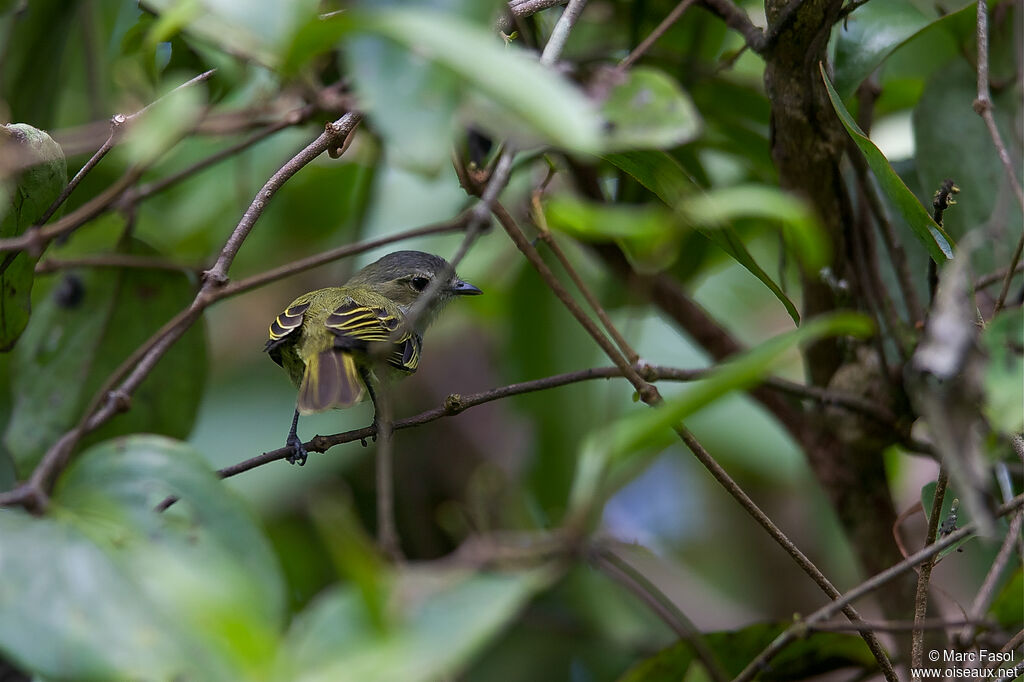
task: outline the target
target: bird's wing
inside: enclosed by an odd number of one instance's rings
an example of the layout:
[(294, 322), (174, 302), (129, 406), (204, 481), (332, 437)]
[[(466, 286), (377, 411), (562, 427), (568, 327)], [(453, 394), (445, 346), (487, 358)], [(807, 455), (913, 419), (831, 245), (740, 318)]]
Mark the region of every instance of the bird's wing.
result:
[(270, 353), (272, 359), (279, 364), (281, 364), (279, 353), (275, 352), (284, 342), (286, 338), (302, 325), (304, 314), (310, 305), (310, 301), (300, 302), (296, 301), (289, 305), (271, 324), (269, 328), (269, 338), (264, 347), (264, 351)]
[(382, 306), (361, 304), (348, 297), (327, 318), (325, 325), (335, 336), (335, 348), (346, 350), (360, 350), (365, 351), (370, 343), (392, 341), (394, 348), (387, 356), (386, 362), (397, 369), (410, 373), (417, 369), (422, 342), (421, 337), (405, 328), (404, 322), (399, 313), (391, 313)]

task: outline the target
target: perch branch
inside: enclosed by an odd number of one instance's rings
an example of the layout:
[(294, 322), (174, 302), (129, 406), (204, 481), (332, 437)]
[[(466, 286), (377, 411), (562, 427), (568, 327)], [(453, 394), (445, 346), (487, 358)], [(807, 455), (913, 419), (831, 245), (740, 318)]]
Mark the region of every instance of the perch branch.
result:
[[(942, 507), (948, 481), (948, 477), (944, 467), (940, 465), (924, 545), (928, 546), (934, 542), (937, 534)], [(924, 622), (927, 611), (928, 589), (932, 569), (935, 563), (934, 556), (922, 562), (918, 575), (914, 606), (914, 622), (918, 624)], [(911, 669), (918, 669), (922, 666), (924, 653), (924, 633), (922, 627), (915, 627), (911, 633)]]

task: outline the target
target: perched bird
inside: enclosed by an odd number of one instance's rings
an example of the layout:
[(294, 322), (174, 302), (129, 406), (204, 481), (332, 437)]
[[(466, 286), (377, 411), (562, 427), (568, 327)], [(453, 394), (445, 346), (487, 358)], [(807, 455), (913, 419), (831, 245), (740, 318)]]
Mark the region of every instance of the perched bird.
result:
[[(296, 410), (286, 444), (293, 449), (288, 462), (304, 464), (308, 454), (296, 432), (299, 415), (352, 406), (363, 398), (365, 389), (376, 407), (374, 384), (414, 373), (417, 368), (421, 352), (423, 332), (442, 307), (456, 296), (482, 294), (481, 290), (457, 277), (444, 258), (418, 251), (398, 251), (385, 256), (356, 273), (344, 286), (325, 288), (306, 293), (292, 301), (269, 327), (269, 338), (264, 349), (276, 363), (285, 369), (298, 389)], [(447, 275), (425, 307), (409, 326), (407, 316), (433, 281)], [(391, 344), (381, 348), (378, 343)]]

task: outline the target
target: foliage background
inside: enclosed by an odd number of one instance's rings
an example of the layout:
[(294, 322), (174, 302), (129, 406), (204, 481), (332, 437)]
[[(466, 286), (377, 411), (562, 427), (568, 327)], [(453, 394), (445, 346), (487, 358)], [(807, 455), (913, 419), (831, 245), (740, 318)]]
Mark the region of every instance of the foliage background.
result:
[[(32, 318), (12, 351), (0, 354), (0, 490), (16, 490), (122, 359), (192, 300), (202, 276), (265, 179), (351, 106), (368, 113), (341, 159), (322, 155), (291, 178), (269, 203), (238, 255), (232, 281), (345, 244), (452, 219), (472, 203), (451, 166), (452, 143), (464, 162), (467, 124), (525, 147), (501, 200), (532, 239), (537, 233), (529, 195), (556, 168), (545, 199), (545, 217), (587, 286), (649, 365), (699, 369), (716, 363), (658, 307), (631, 291), (600, 251), (618, 243), (640, 272), (663, 271), (746, 347), (795, 327), (783, 300), (807, 311), (802, 269), (836, 262), (844, 248), (812, 199), (804, 204), (781, 192), (765, 85), (765, 61), (742, 36), (696, 2), (643, 56), (625, 90), (600, 103), (616, 82), (609, 70), (656, 27), (677, 4), (658, 1), (589, 3), (565, 46), (557, 80), (520, 83), (510, 53), (545, 45), (561, 12), (555, 7), (521, 19), (508, 47), (494, 31), (497, 3), (390, 4), (85, 0), (3, 2), (1, 89), (5, 120), (27, 123), (52, 135), (72, 176), (109, 135), (109, 116), (129, 114), (160, 98), (66, 199), (63, 216), (73, 216), (128, 174), (131, 182), (104, 212), (44, 247), (32, 288)], [(609, 424), (634, 425), (634, 389), (622, 378), (572, 384), (477, 407), (394, 435), (398, 531), (410, 564), (392, 568), (373, 550), (375, 446), (355, 442), (313, 456), (303, 469), (277, 461), (219, 483), (209, 472), (281, 447), (295, 390), (260, 351), (270, 319), (299, 292), (337, 283), (396, 245), (327, 264), (215, 304), (169, 353), (132, 399), (131, 408), (83, 440), (41, 517), (7, 509), (0, 514), (0, 647), (9, 667), (44, 679), (677, 679), (703, 674), (673, 628), (618, 578), (600, 552), (611, 552), (651, 585), (645, 601), (667, 601), (705, 634), (791, 620), (824, 604), (825, 597), (678, 442), (660, 440), (662, 428), (624, 452), (628, 476), (602, 481), (597, 515), (563, 552), (546, 549), (547, 534), (565, 523), (581, 459)], [(970, 107), (976, 95), (975, 3), (873, 0), (831, 29), (830, 79), (863, 124), (868, 91), (872, 138), (921, 205), (951, 176), (962, 190), (944, 229), (968, 256), (974, 278), (1009, 265), (1022, 217), (982, 119)], [(400, 417), (490, 388), (610, 363), (497, 226), (479, 237), (459, 274), (487, 293), (452, 306), (429, 333), (420, 371), (392, 393)], [(722, 384), (727, 396), (704, 400), (685, 424), (741, 486), (843, 592), (870, 574), (864, 554), (876, 553), (882, 566), (897, 552), (853, 543), (794, 436), (744, 392), (768, 372), (801, 384), (806, 373), (794, 343), (779, 361)], [(977, 404), (987, 406), (985, 465), (1006, 472), (1010, 495), (1021, 492), (1009, 437), (1020, 431), (1020, 298), (1012, 290), (991, 350), (1009, 347), (1001, 367), (990, 366)], [(1021, 145), (1019, 2), (991, 2), (991, 69), (996, 118), (1018, 169)], [(1006, 523), (996, 539), (948, 556), (934, 570), (933, 614), (955, 618), (991, 569)], [(816, 634), (776, 664), (781, 679), (846, 667), (874, 670), (874, 660), (856, 635)], [(883, 464), (896, 511), (919, 502), (939, 465), (888, 434), (870, 450)], [(675, 214), (607, 154), (638, 149), (644, 163), (671, 158), (680, 171), (670, 191), (713, 199)], [(998, 649), (1021, 626), (1019, 555), (997, 571), (1004, 617), (982, 629)], [(881, 197), (907, 251), (909, 270), (925, 303), (929, 254), (898, 204), (910, 195), (885, 191)], [(781, 630), (745, 629), (746, 639), (708, 638), (731, 678)], [(881, 322), (888, 357), (899, 357), (898, 346), (922, 338), (884, 256), (878, 271), (906, 323), (896, 328)], [(370, 405), (302, 419), (300, 435), (341, 433), (370, 423)], [(162, 191), (146, 194), (159, 181), (280, 122), (282, 129)], [(67, 267), (112, 252), (160, 260), (160, 268)], [(761, 267), (760, 280), (707, 233), (728, 229)], [(450, 256), (461, 234), (404, 240), (400, 245)], [(912, 516), (900, 529), (913, 550), (923, 543), (926, 521)], [(913, 613), (906, 599), (894, 611), (858, 604), (865, 618), (895, 618)], [(872, 312), (856, 285), (835, 307)], [(578, 176), (594, 179), (610, 205), (586, 197)], [(997, 285), (978, 294), (982, 317), (990, 319)], [(756, 26), (767, 23), (761, 3), (739, 3)], [(510, 541), (523, 555), (506, 562), (490, 543)], [(161, 516), (148, 511), (169, 493), (183, 500)], [(669, 402), (690, 388), (673, 382), (657, 385)], [(587, 128), (600, 116), (617, 122), (600, 136)], [(193, 87), (173, 89), (209, 68), (217, 72)], [(885, 640), (907, 672), (900, 637)], [(805, 403), (807, 420), (825, 419), (813, 401)], [(20, 235), (41, 213), (14, 221)]]

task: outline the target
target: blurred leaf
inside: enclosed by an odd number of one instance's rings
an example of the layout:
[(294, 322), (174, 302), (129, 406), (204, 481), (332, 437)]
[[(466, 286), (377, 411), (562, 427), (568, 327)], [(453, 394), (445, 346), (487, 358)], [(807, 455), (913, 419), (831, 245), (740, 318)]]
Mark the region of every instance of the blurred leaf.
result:
[(657, 205), (645, 204), (630, 205), (618, 204), (598, 204), (561, 196), (549, 199), (544, 206), (545, 218), (552, 229), (562, 231), (581, 239), (601, 241), (613, 240), (620, 245), (632, 264), (640, 271), (657, 271), (669, 266), (676, 257), (682, 232), (679, 228), (679, 222), (670, 211)]
[[(195, 286), (180, 272), (134, 268), (94, 268), (85, 272), (69, 271), (35, 313), (16, 352), (12, 375), (14, 409), (3, 440), (23, 475), (30, 471), (50, 445), (77, 422), (86, 406), (116, 367), (166, 322), (192, 302)], [(202, 394), (206, 372), (205, 323), (201, 318), (163, 357), (131, 397), (131, 410), (115, 417), (84, 440), (85, 445), (126, 433), (151, 432), (182, 438), (190, 433)], [(122, 251), (150, 256), (155, 253), (139, 240), (133, 240)]]
[(981, 334), (981, 341), (988, 357), (984, 378), (985, 390), (984, 413), (991, 427), (1006, 435), (1021, 433), (1024, 429), (1024, 415), (1021, 410), (1024, 403), (1024, 311), (1020, 308), (1005, 310), (991, 321)]
[[(955, 489), (948, 485), (944, 496), (939, 521), (938, 532), (938, 539), (970, 522), (970, 514), (966, 507), (960, 504)], [(934, 503), (935, 491), (937, 486), (936, 482), (931, 482), (921, 488), (921, 502), (924, 512), (925, 518), (930, 521), (932, 507)], [(938, 553), (936, 560), (940, 559), (956, 551), (966, 543), (972, 541), (976, 536), (970, 535)], [(957, 503), (955, 515), (951, 513), (954, 509), (953, 504), (955, 500)]]
[(350, 501), (344, 502), (324, 496), (315, 499), (311, 506), (312, 517), (320, 534), (323, 538), (336, 567), (341, 576), (352, 582), (359, 591), (373, 626), (382, 632), (386, 628), (388, 615), (385, 610), (386, 584), (390, 577), (387, 565), (377, 551), (372, 540), (368, 538), (353, 511)]
[(9, 37), (0, 66), (2, 70), (2, 98), (6, 105), (5, 120), (27, 121), (41, 128), (50, 128), (56, 121), (56, 112), (61, 99), (69, 89), (69, 82), (63, 78), (66, 68), (64, 56), (72, 29), (76, 26), (83, 0), (35, 0), (24, 3), (24, 10), (11, 14), (6, 20), (12, 23), (5, 28)]
[(672, 440), (668, 429), (678, 424), (688, 416), (732, 391), (748, 388), (763, 379), (786, 351), (800, 344), (806, 344), (827, 336), (844, 335), (866, 336), (872, 332), (870, 319), (856, 313), (836, 313), (807, 321), (798, 329), (772, 338), (716, 367), (702, 380), (686, 387), (681, 393), (650, 409), (636, 411), (589, 436), (583, 444), (569, 502), (571, 513), (584, 515), (599, 506), (608, 494), (622, 485)]
[[(520, 120), (551, 143), (575, 151), (595, 151), (599, 146), (600, 120), (593, 108), (581, 93), (515, 45), (505, 46), (487, 30), (450, 14), (409, 8), (340, 13), (316, 22), (299, 33), (301, 44), (293, 44), (285, 59), (285, 71), (296, 68), (305, 57), (354, 34), (367, 33), (387, 38), (439, 66), (451, 71), (474, 92), (483, 96), (510, 117)], [(406, 99), (406, 106), (415, 109), (419, 104), (410, 104)], [(373, 117), (378, 113), (372, 108), (367, 111)]]
[[(234, 680), (251, 678), (274, 657), (276, 634), (283, 620), (283, 593), (275, 559), (252, 517), (218, 479), (200, 455), (184, 444), (160, 437), (146, 436), (112, 440), (85, 453), (61, 476), (52, 499), (51, 518), (37, 519), (13, 511), (0, 511), (0, 534), (5, 538), (0, 563), (8, 590), (0, 590), (0, 648), (22, 666), (45, 676), (66, 679), (189, 679)], [(165, 514), (153, 507), (169, 493), (182, 500)]]
[(88, 680), (113, 679), (173, 678), (186, 659), (184, 649), (148, 604), (137, 596), (137, 589), (119, 567), (81, 532), (70, 525), (53, 519), (39, 519), (19, 511), (4, 509), (0, 511), (0, 536), (4, 537), (0, 563), (5, 589), (0, 590), (0, 646), (5, 656), (23, 668), (52, 678)]
[(881, 3), (869, 3), (859, 8), (841, 23), (835, 41), (835, 88), (841, 96), (847, 97), (896, 49), (930, 23), (930, 18), (907, 0), (889, 0)]
[[(156, 102), (138, 119), (129, 126), (123, 142), (123, 149), (132, 163), (147, 166), (155, 162), (193, 129), (201, 116), (204, 100), (201, 86), (191, 86), (167, 93), (163, 98)], [(181, 78), (178, 83), (186, 82), (188, 78)]]
[[(14, 175), (15, 180), (6, 179), (0, 187), (2, 198), (0, 230), (0, 238), (8, 238), (20, 235), (39, 220), (67, 184), (67, 167), (63, 152), (47, 133), (25, 124), (0, 125), (0, 141), (3, 156), (18, 168)], [(0, 252), (0, 351), (8, 351), (14, 346), (28, 323), (31, 310), (31, 292), (34, 279), (34, 268), (38, 259), (25, 252)]]
[(897, 209), (936, 263), (941, 264), (953, 257), (952, 245), (953, 241), (935, 221), (892, 168), (883, 154), (862, 131), (847, 110), (833, 87), (824, 70), (824, 66), (820, 64), (820, 70), (834, 108), (847, 131), (865, 157), (884, 193)]
[(798, 198), (772, 186), (756, 185), (739, 185), (731, 187), (710, 190), (687, 198), (679, 207), (680, 212), (688, 219), (700, 225), (711, 228), (743, 216), (750, 216), (776, 221), (780, 224), (787, 244), (807, 269), (813, 271), (825, 265), (830, 258), (831, 244), (808, 206)]
[(1008, 630), (1019, 629), (1021, 622), (1022, 604), (1024, 604), (1024, 569), (1018, 567), (996, 597), (989, 610), (989, 614), (1004, 628)]
[(381, 36), (355, 35), (344, 42), (346, 59), (360, 103), (371, 115), (372, 123), (393, 150), (392, 162), (410, 169), (432, 175), (449, 164), (460, 94), (459, 82), (451, 71), (432, 63), (419, 54)]
[[(686, 196), (698, 186), (672, 157), (662, 152), (641, 151), (607, 155), (602, 157), (631, 176), (661, 199), (667, 205), (674, 208), (680, 206)], [(724, 224), (713, 228), (697, 225), (695, 229), (715, 244), (761, 281), (783, 304), (796, 324), (800, 323), (800, 315), (795, 305), (778, 284), (761, 268), (747, 249), (733, 225)]]
[[(875, 659), (859, 635), (836, 633), (814, 633), (790, 644), (771, 660), (771, 664), (758, 674), (758, 679), (767, 682), (782, 682), (805, 679), (842, 669), (854, 667), (873, 671), (876, 666)], [(704, 633), (703, 639), (729, 676), (737, 676), (749, 661), (753, 659), (787, 628), (789, 624), (759, 623), (734, 631)], [(689, 678), (691, 663), (701, 665), (688, 643), (680, 642), (636, 664), (620, 678), (618, 682), (675, 682)]]
[(319, 6), (318, 0), (294, 0), (288, 3), (275, 0), (250, 0), (246, 2), (235, 2), (228, 0), (141, 0), (142, 5), (160, 15), (151, 32), (149, 41), (153, 43), (168, 40), (173, 34), (182, 29), (201, 39), (219, 47), (227, 53), (247, 57), (272, 68), (279, 63), (281, 50), (292, 42), (293, 36), (316, 12)]
[(394, 614), (394, 626), (382, 633), (374, 628), (356, 590), (349, 589), (328, 592), (296, 619), (285, 646), (289, 656), (279, 671), (279, 677), (304, 682), (324, 681), (337, 682), (375, 680), (381, 682), (425, 682), (453, 676), (509, 622), (535, 593), (547, 587), (557, 574), (552, 569), (537, 569), (515, 573), (473, 573), (460, 569), (420, 567), (407, 569), (397, 576), (388, 603)]
[(625, 76), (625, 81), (614, 86), (601, 109), (608, 126), (605, 149), (651, 148), (667, 148), (684, 144), (692, 140), (699, 134), (701, 127), (700, 116), (689, 97), (682, 91), (677, 82), (659, 70), (646, 67), (638, 67), (629, 70)]

